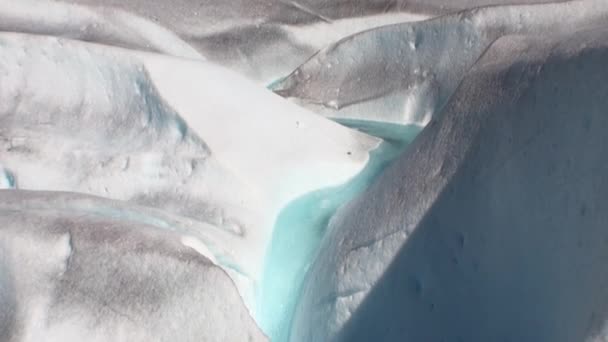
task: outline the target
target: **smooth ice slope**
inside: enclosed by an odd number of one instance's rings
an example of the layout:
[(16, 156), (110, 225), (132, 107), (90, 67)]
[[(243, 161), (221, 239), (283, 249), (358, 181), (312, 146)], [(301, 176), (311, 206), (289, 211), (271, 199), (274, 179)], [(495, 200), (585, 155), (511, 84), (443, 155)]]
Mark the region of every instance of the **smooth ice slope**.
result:
[(196, 250), (184, 245), (183, 241), (196, 238), (187, 228), (161, 212), (116, 201), (78, 194), (13, 190), (0, 190), (0, 334), (0, 340), (25, 342), (130, 341), (263, 341), (267, 340), (251, 318), (232, 281), (224, 271)]
[(274, 84), (272, 88), (281, 95), (290, 98), (304, 106), (329, 117), (379, 121), (401, 124), (426, 124), (435, 113), (444, 105), (468, 71), (489, 46), (500, 37), (511, 34), (527, 34), (549, 36), (598, 26), (608, 22), (608, 2), (601, 0), (576, 0), (569, 2), (533, 5), (497, 6), (478, 8), (419, 22), (390, 25), (366, 31), (343, 39), (325, 48), (283, 80)]
[(299, 196), (318, 189), (342, 184), (360, 172), (368, 162), (368, 153), (378, 145), (379, 140), (342, 126), (306, 111), (222, 68), (206, 63), (142, 53), (57, 38), (5, 33), (0, 35), (0, 73), (4, 79), (0, 86), (0, 164), (10, 171), (20, 189), (72, 191), (97, 195), (165, 210), (195, 222), (205, 222), (214, 228), (202, 231), (207, 248), (216, 251), (215, 259), (233, 278), (249, 306), (254, 307), (253, 294), (260, 274), (266, 246), (272, 233), (272, 227), (280, 209)]
[(608, 259), (608, 219), (606, 169), (608, 86), (608, 30), (597, 30), (549, 40), (545, 38), (507, 37), (496, 42), (476, 64), (446, 106), (439, 120), (428, 125), (401, 158), (366, 192), (338, 213), (306, 280), (291, 334), (291, 341), (489, 341), (547, 342), (605, 340), (601, 334), (608, 317), (607, 267)]

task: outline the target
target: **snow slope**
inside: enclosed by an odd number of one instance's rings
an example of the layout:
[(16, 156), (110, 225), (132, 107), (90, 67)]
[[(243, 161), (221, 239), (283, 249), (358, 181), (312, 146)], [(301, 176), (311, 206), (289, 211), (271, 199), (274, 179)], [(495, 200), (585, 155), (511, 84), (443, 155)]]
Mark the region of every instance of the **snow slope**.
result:
[(167, 219), (167, 214), (121, 202), (79, 194), (37, 191), (0, 190), (0, 305), (0, 340), (9, 342), (66, 341), (267, 341), (248, 313), (232, 281), (223, 270), (185, 242), (196, 238), (187, 228)]
[(201, 232), (209, 249), (216, 250), (215, 260), (233, 277), (248, 306), (254, 307), (253, 296), (274, 222), (281, 208), (299, 196), (315, 190), (344, 183), (362, 170), (368, 161), (368, 153), (378, 145), (378, 139), (346, 128), (302, 109), (224, 69), (207, 63), (148, 54), (57, 38), (5, 33), (0, 35), (0, 74), (3, 78), (0, 88), (0, 163), (20, 189), (70, 191), (96, 195), (161, 209), (192, 221), (210, 224)]
[(424, 21), (384, 26), (347, 37), (325, 48), (281, 81), (271, 87), (278, 93), (306, 107), (331, 118), (371, 120), (401, 124), (426, 124), (435, 112), (439, 111), (475, 62), (497, 38), (511, 34), (524, 34), (548, 37), (602, 25), (608, 22), (608, 2), (601, 0), (576, 0), (569, 2), (531, 5), (497, 6), (477, 8)]
[(553, 37), (508, 36), (495, 42), (470, 71), (446, 105), (439, 119), (428, 125), (409, 148), (364, 194), (339, 211), (332, 221), (318, 257), (304, 285), (291, 336), (292, 341), (514, 341), (523, 342), (606, 341), (605, 327), (608, 317), (608, 274), (604, 271), (608, 258), (607, 202), (608, 184), (605, 177), (608, 118), (606, 114), (608, 94), (608, 28)]

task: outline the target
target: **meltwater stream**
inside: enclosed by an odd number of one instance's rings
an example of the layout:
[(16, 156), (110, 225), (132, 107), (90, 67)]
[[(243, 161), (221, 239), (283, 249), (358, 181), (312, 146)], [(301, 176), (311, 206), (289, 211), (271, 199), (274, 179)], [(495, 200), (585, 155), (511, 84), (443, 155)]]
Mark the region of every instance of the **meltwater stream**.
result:
[(320, 190), (310, 193), (291, 202), (281, 211), (275, 223), (271, 243), (265, 258), (265, 264), (262, 279), (258, 290), (257, 307), (255, 315), (259, 325), (273, 342), (286, 342), (289, 338), (292, 317), (300, 295), (301, 287), (307, 272), (315, 257), (320, 243), (330, 219), (337, 209), (364, 190), (387, 165), (395, 159), (420, 130), (420, 126), (403, 126), (391, 124), (373, 123), (363, 121), (347, 120), (340, 123), (386, 140), (370, 154), (370, 159), (366, 167), (355, 177), (344, 185)]

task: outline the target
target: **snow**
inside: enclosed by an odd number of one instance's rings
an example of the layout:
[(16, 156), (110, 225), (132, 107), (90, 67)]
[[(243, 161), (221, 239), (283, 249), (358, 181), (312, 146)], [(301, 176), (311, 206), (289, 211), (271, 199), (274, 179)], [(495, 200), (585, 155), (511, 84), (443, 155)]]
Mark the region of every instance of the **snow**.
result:
[(172, 341), (263, 341), (267, 340), (251, 318), (232, 281), (223, 270), (195, 251), (180, 242), (180, 237), (197, 238), (190, 235), (185, 227), (173, 226), (174, 231), (141, 222), (120, 215), (92, 212), (88, 209), (107, 208), (117, 212), (133, 212), (162, 221), (164, 214), (121, 202), (79, 194), (14, 190), (0, 190), (0, 268), (2, 272), (0, 278), (2, 308), (0, 336), (9, 341)]
[(285, 97), (290, 98), (295, 102), (330, 118), (370, 120), (400, 124), (417, 124), (424, 126), (433, 114), (440, 111), (474, 63), (495, 40), (505, 35), (520, 34), (552, 36), (602, 25), (608, 20), (608, 3), (603, 0), (583, 0), (570, 2), (535, 5), (499, 6), (472, 9), (424, 21), (383, 26), (346, 37), (322, 50), (283, 80), (272, 85), (272, 90)]
[(606, 88), (608, 45), (606, 28), (573, 34), (566, 34), (549, 39), (542, 37), (509, 36), (496, 41), (470, 71), (439, 115), (417, 138), (406, 152), (362, 195), (341, 209), (334, 218), (304, 285), (292, 328), (291, 341), (459, 341), (604, 341), (608, 302), (605, 266), (608, 259), (605, 197), (608, 189), (603, 172), (608, 166), (603, 150), (606, 145)]

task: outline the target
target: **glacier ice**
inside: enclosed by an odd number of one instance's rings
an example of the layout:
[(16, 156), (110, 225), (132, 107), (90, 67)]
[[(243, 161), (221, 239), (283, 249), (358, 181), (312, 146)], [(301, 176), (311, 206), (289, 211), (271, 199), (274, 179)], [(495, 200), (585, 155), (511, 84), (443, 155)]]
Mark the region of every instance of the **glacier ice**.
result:
[(251, 79), (266, 84), (290, 72), (321, 48), (341, 38), (365, 29), (387, 24), (428, 18), (426, 14), (407, 11), (391, 11), (387, 14), (382, 11), (385, 6), (355, 6), (351, 3), (338, 4), (331, 6), (320, 4), (310, 7), (295, 1), (274, 0), (270, 2), (255, 0), (225, 2), (216, 0), (196, 2), (186, 0), (110, 1), (72, 0), (59, 1), (49, 0), (25, 0), (17, 2), (10, 0), (0, 0), (0, 30), (8, 31), (61, 36), (70, 38), (200, 60), (205, 59), (231, 68)]
[(0, 165), (0, 189), (12, 189), (16, 188), (16, 181), (14, 175), (8, 170), (7, 170)]
[[(261, 327), (274, 342), (288, 341), (291, 324), (291, 319), (299, 297), (300, 288), (311, 263), (315, 258), (319, 244), (325, 234), (330, 219), (338, 208), (364, 190), (390, 162), (394, 160), (420, 131), (418, 126), (402, 128), (391, 132), (391, 127), (370, 127), (363, 124), (358, 127), (374, 135), (386, 137), (399, 134), (397, 139), (386, 138), (385, 142), (371, 153), (369, 162), (364, 170), (348, 182), (340, 186), (319, 190), (305, 195), (289, 203), (280, 213), (275, 223), (272, 238), (266, 254), (265, 265), (261, 279), (258, 302), (264, 304), (258, 310), (256, 317)], [(356, 126), (353, 122), (350, 126)]]
[(266, 338), (256, 325), (242, 301), (233, 282), (224, 271), (198, 252), (182, 243), (182, 238), (190, 233), (173, 224), (174, 230), (169, 230), (120, 213), (134, 213), (153, 220), (164, 221), (163, 214), (118, 201), (71, 193), (13, 190), (0, 190), (0, 304), (0, 336), (3, 341), (182, 341), (266, 341)]
[[(6, 75), (0, 87), (0, 133), (3, 149), (1, 163), (18, 178), (20, 189), (67, 191), (86, 193), (169, 211), (190, 222), (214, 258), (232, 277), (249, 308), (255, 309), (254, 294), (273, 223), (281, 208), (295, 198), (317, 189), (341, 184), (357, 174), (367, 163), (368, 153), (378, 145), (378, 139), (326, 120), (306, 111), (229, 71), (210, 64), (49, 37), (5, 33), (0, 35), (0, 73)], [(225, 102), (227, 96), (239, 96), (240, 102)]]
[(606, 258), (604, 155), (608, 3), (604, 0), (240, 0), (236, 1), (148, 0), (0, 0), (0, 341), (199, 341), (535, 341), (608, 341)]
[(112, 45), (159, 52), (181, 57), (199, 59), (205, 58), (186, 42), (179, 38), (175, 33), (152, 20), (148, 20), (137, 15), (115, 8), (109, 8), (97, 10), (83, 6), (65, 4), (58, 1), (44, 0), (24, 0), (20, 1), (2, 0), (0, 4), (0, 31), (55, 35)]
[(197, 1), (175, 0), (169, 2), (158, 0), (139, 1), (135, 0), (122, 1), (70, 0), (24, 0), (20, 1), (2, 0), (0, 4), (0, 30), (54, 35), (118, 46), (196, 59), (205, 59), (231, 68), (253, 80), (266, 84), (286, 75), (322, 48), (343, 38), (362, 31), (385, 25), (421, 20), (475, 7), (498, 4), (541, 3), (550, 0), (521, 0), (429, 1), (401, 1), (388, 0), (364, 2), (342, 1), (249, 0), (228, 2), (216, 0)]
[(437, 119), (430, 123), (401, 157), (364, 194), (340, 210), (334, 219), (306, 281), (294, 319), (291, 341), (453, 341), (600, 341), (608, 310), (605, 264), (608, 260), (605, 196), (608, 190), (603, 171), (608, 165), (603, 151), (608, 142), (604, 133), (608, 127), (606, 112), (608, 44), (606, 28), (552, 38), (509, 36), (498, 40), (471, 69)]
[(509, 6), (494, 6), (471, 9), (424, 21), (383, 26), (346, 37), (323, 49), (281, 81), (273, 84), (272, 88), (275, 92), (319, 113), (332, 118), (371, 120), (401, 124), (416, 124), (425, 125), (433, 114), (439, 111), (450, 97), (474, 63), (494, 41), (500, 37), (510, 35), (538, 35), (551, 36), (601, 25), (608, 21), (608, 3), (603, 0), (584, 0), (561, 3)]

